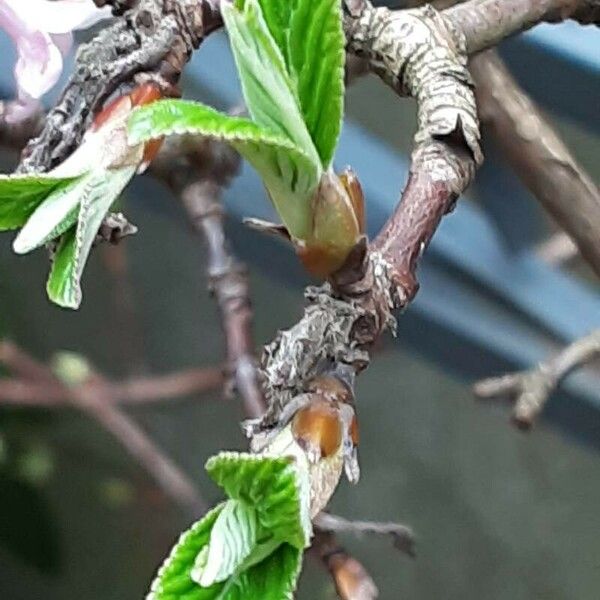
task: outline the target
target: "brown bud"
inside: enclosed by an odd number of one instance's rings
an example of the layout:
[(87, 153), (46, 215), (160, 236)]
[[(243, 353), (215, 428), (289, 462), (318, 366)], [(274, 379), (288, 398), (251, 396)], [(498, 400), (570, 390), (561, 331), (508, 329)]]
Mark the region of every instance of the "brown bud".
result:
[(336, 453), (340, 448), (342, 441), (342, 424), (339, 413), (335, 406), (323, 399), (315, 401), (297, 412), (292, 421), (292, 430), (295, 440), (310, 454), (316, 454), (321, 458), (326, 458)]
[(353, 206), (355, 215), (358, 222), (359, 231), (362, 235), (365, 231), (365, 209), (364, 194), (359, 180), (355, 173), (350, 167), (346, 167), (339, 177), (349, 196), (351, 202)]

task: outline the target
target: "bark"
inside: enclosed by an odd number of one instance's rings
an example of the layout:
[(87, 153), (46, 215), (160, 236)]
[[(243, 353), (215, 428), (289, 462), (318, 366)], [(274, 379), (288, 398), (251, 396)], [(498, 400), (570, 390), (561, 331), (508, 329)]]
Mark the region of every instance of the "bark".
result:
[(506, 38), (528, 29), (542, 22), (557, 22), (572, 18), (584, 23), (600, 23), (600, 2), (596, 0), (471, 0), (447, 9), (444, 14), (465, 35), (467, 50), (469, 55), (494, 46)]
[(167, 93), (173, 93), (173, 88), (192, 52), (210, 32), (222, 25), (217, 0), (143, 0), (112, 25), (102, 30), (93, 40), (79, 48), (76, 69), (56, 106), (49, 112), (40, 135), (29, 142), (24, 150), (18, 172), (47, 171), (58, 164), (76, 148), (95, 114), (122, 83), (131, 86), (135, 78), (139, 82), (150, 79), (160, 84)]

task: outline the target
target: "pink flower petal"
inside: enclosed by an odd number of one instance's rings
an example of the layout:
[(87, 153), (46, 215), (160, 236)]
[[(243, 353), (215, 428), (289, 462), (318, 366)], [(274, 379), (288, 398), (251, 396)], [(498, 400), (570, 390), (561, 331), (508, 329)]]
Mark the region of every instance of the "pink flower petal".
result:
[(112, 17), (110, 7), (97, 8), (91, 0), (0, 0), (0, 4), (4, 4), (10, 7), (29, 28), (50, 33), (62, 34), (89, 27), (101, 20)]

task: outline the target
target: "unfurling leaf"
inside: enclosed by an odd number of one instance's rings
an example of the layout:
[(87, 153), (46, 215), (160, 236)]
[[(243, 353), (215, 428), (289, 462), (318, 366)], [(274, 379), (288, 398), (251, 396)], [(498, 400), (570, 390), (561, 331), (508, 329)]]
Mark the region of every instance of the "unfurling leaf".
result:
[(223, 4), (222, 11), (241, 82), (245, 100), (250, 114), (256, 123), (288, 138), (308, 156), (316, 164), (320, 164), (320, 159), (303, 118), (294, 85), (281, 52), (270, 33), (257, 0), (245, 0), (241, 9), (227, 3)]
[(308, 546), (312, 533), (312, 527), (309, 514), (309, 494), (307, 476), (297, 465), (293, 458), (284, 456), (274, 457), (257, 454), (230, 452), (223, 452), (208, 461), (206, 467), (207, 472), (217, 484), (223, 488), (229, 497), (238, 500), (256, 508), (260, 525), (278, 539), (289, 543), (299, 548)]
[(342, 28), (340, 5), (339, 0), (292, 0), (285, 2), (278, 0), (259, 0), (265, 21), (285, 60), (287, 71), (293, 82), (306, 125), (325, 169), (330, 165), (337, 145), (343, 119), (345, 40)]
[(61, 306), (69, 308), (78, 308), (82, 298), (80, 282), (84, 267), (103, 218), (136, 171), (136, 165), (113, 170), (100, 170), (91, 172), (84, 177), (79, 197), (80, 203), (76, 226), (64, 234), (58, 246), (47, 284), (47, 292), (50, 299)]
[(129, 122), (130, 142), (137, 143), (167, 135), (188, 133), (214, 137), (228, 142), (242, 154), (260, 174), (272, 201), (283, 222), (285, 231), (307, 269), (317, 277), (327, 277), (340, 268), (363, 234), (363, 216), (362, 193), (357, 207), (355, 197), (330, 167), (342, 125), (344, 89), (343, 73), (345, 53), (341, 9), (338, 0), (236, 0), (221, 7), (251, 120), (227, 116), (197, 103), (164, 101), (136, 111)]
[(74, 182), (78, 178), (72, 177), (55, 177), (48, 175), (0, 175), (0, 231), (15, 229), (23, 226), (39, 205), (50, 195), (64, 189)]
[(208, 545), (212, 530), (218, 517), (224, 509), (223, 503), (211, 511), (200, 521), (183, 534), (160, 569), (148, 595), (148, 600), (292, 600), (301, 565), (303, 552), (288, 544), (281, 544), (265, 558), (236, 573), (226, 581), (203, 587), (194, 581), (192, 574), (197, 556), (202, 554)]
[(230, 600), (291, 600), (299, 573), (303, 551), (308, 544), (312, 530), (308, 514), (309, 496), (306, 475), (301, 473), (292, 457), (280, 457), (230, 452), (225, 452), (207, 461), (207, 470), (211, 476), (227, 493), (230, 499), (215, 508), (183, 535), (161, 568), (152, 586), (149, 598), (156, 600), (207, 600), (211, 599)]
[(13, 242), (13, 250), (19, 254), (25, 254), (59, 236), (70, 228), (76, 223), (79, 210), (79, 205), (87, 183), (87, 176), (82, 176), (69, 184), (54, 191), (35, 209)]
[(225, 504), (212, 529), (209, 543), (196, 557), (192, 577), (198, 584), (204, 587), (208, 587), (217, 582), (222, 582), (231, 577), (256, 548), (258, 535), (258, 525), (256, 509), (241, 501), (235, 500), (229, 500)]
[(260, 174), (270, 194), (272, 200), (291, 234), (298, 238), (303, 238), (308, 234), (310, 226), (310, 199), (319, 181), (321, 168), (287, 137), (245, 118), (228, 116), (197, 102), (178, 100), (162, 100), (134, 111), (129, 121), (129, 141), (134, 144), (165, 136), (188, 134), (201, 135), (230, 142), (254, 167)]

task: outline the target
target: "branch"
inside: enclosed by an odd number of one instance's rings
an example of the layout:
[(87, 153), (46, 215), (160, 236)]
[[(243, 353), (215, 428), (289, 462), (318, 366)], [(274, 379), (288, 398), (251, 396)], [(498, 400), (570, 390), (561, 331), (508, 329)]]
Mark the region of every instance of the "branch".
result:
[[(76, 148), (94, 115), (108, 98), (122, 85), (130, 86), (136, 81), (152, 79), (169, 92), (176, 83), (187, 60), (205, 37), (222, 24), (217, 0), (140, 0), (137, 5), (111, 25), (104, 29), (92, 40), (79, 48), (74, 72), (58, 103), (48, 114), (42, 131), (39, 136), (29, 142), (23, 153), (18, 172), (47, 171), (58, 164)], [(125, 2), (112, 3), (125, 6), (131, 3)]]
[(196, 514), (206, 511), (206, 506), (200, 495), (182, 470), (164, 454), (135, 422), (117, 406), (117, 398), (138, 402), (143, 398), (154, 399), (157, 391), (167, 392), (190, 393), (191, 383), (207, 385), (212, 377), (192, 377), (192, 372), (160, 379), (156, 382), (146, 378), (135, 380), (123, 385), (113, 385), (81, 359), (71, 360), (70, 364), (57, 367), (56, 372), (39, 362), (12, 343), (2, 342), (0, 346), (0, 358), (7, 367), (24, 380), (0, 379), (0, 400), (20, 404), (55, 406), (60, 403), (73, 406), (89, 414), (114, 436), (154, 479), (166, 495), (178, 504)]
[(371, 534), (382, 535), (391, 537), (395, 548), (412, 557), (415, 557), (415, 540), (413, 532), (409, 527), (398, 523), (349, 520), (339, 516), (328, 513), (321, 513), (314, 521), (320, 530), (328, 532), (345, 533), (351, 533), (356, 535)]
[(549, 396), (564, 378), (572, 371), (600, 356), (600, 330), (596, 330), (587, 336), (575, 341), (555, 356), (539, 364), (530, 370), (518, 372), (498, 377), (481, 380), (474, 387), (474, 392), (480, 399), (494, 399), (502, 397), (507, 397), (514, 401), (513, 420), (518, 427), (526, 429), (530, 428), (545, 404)]
[[(111, 393), (113, 402), (126, 405), (138, 405), (202, 393), (219, 388), (223, 382), (222, 370), (218, 368), (201, 368), (180, 371), (168, 374), (134, 378), (120, 382), (110, 382)], [(58, 384), (54, 381), (35, 381), (23, 376), (16, 378), (0, 378), (0, 404), (9, 404), (21, 406), (49, 407), (68, 406), (70, 402), (70, 395), (66, 393), (64, 386)]]
[(584, 24), (591, 23), (600, 24), (600, 2), (596, 0), (472, 0), (446, 9), (443, 14), (464, 34), (468, 54), (473, 54), (496, 45), (506, 38), (530, 28), (544, 21), (557, 22), (572, 18)]
[(552, 127), (544, 118), (534, 103), (517, 84), (495, 52), (489, 51), (472, 58), (470, 65), (475, 79), (481, 119), (491, 130), (511, 165), (531, 192), (577, 245), (581, 254), (600, 277), (600, 190), (592, 179), (578, 163)]
[(229, 248), (224, 229), (224, 215), (221, 203), (222, 190), (238, 172), (240, 161), (239, 155), (227, 145), (213, 140), (183, 137), (166, 141), (163, 149), (153, 164), (151, 172), (162, 180), (180, 197), (194, 230), (204, 238), (208, 252), (207, 269), (210, 291), (217, 301), (226, 342), (227, 368), (230, 378), (227, 386), (230, 392), (234, 389), (240, 394), (246, 414), (251, 417), (259, 417), (264, 411), (264, 403), (254, 356), (255, 349), (252, 332), (252, 311), (246, 267), (238, 261)]

